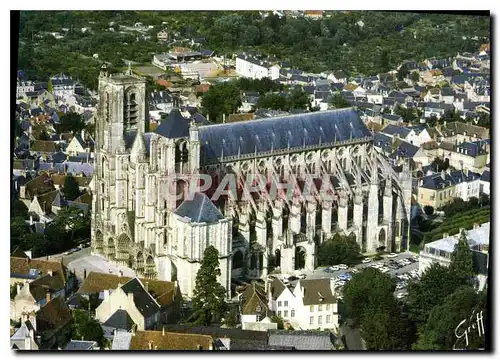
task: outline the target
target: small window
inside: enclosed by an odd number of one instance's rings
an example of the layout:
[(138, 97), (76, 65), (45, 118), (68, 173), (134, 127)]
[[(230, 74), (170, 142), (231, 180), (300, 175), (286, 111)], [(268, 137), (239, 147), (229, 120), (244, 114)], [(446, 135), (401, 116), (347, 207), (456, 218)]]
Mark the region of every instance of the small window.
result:
[(313, 325), (314, 323), (314, 316), (311, 316), (310, 319), (310, 325)]
[(282, 311), (278, 311), (278, 316), (281, 317)]
[(284, 301), (284, 306), (287, 307), (288, 307), (288, 301)]
[(327, 315), (326, 318), (326, 324), (330, 324), (331, 320), (331, 315)]
[(322, 316), (318, 316), (318, 325), (322, 325)]
[(281, 307), (282, 305), (282, 301), (278, 301), (278, 307)]
[(326, 304), (326, 311), (330, 311), (330, 304)]
[(295, 311), (293, 308), (291, 311), (291, 317), (294, 318), (295, 316)]
[(314, 312), (314, 305), (311, 305), (310, 308), (310, 312)]
[(322, 304), (318, 305), (318, 311), (322, 311), (322, 305), (320, 305)]
[(284, 317), (287, 318), (288, 316), (288, 310), (284, 310)]

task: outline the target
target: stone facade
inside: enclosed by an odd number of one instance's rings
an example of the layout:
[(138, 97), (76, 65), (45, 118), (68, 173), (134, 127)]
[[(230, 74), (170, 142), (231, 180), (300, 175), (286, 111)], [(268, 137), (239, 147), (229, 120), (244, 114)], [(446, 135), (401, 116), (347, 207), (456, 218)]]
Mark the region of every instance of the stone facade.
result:
[[(335, 233), (354, 234), (364, 253), (370, 253), (383, 246), (392, 251), (402, 251), (408, 248), (411, 184), (411, 177), (406, 163), (398, 174), (373, 147), (373, 138), (353, 108), (218, 125), (197, 125), (193, 119), (171, 119), (178, 122), (163, 131), (163, 122), (154, 133), (145, 133), (145, 116), (146, 110), (145, 80), (130, 73), (112, 76), (102, 73), (99, 79), (99, 101), (96, 126), (96, 169), (94, 176), (92, 228), (92, 252), (134, 269), (140, 276), (171, 281), (178, 280), (182, 293), (191, 296), (203, 251), (210, 243), (219, 250), (221, 273), (220, 281), (230, 292), (230, 279), (244, 273), (251, 278), (264, 278), (271, 266), (280, 266), (283, 272), (290, 272), (298, 268), (315, 269), (317, 245)], [(214, 203), (222, 217), (212, 222), (175, 214), (182, 201), (168, 194), (167, 187), (173, 186), (182, 192), (193, 174), (218, 174), (217, 178), (232, 174), (244, 179), (257, 171), (278, 183), (291, 182), (294, 175), (319, 174), (328, 176), (335, 190), (331, 199), (324, 199), (315, 192), (312, 197), (288, 196), (271, 197), (265, 189), (256, 196), (238, 200), (229, 196)]]

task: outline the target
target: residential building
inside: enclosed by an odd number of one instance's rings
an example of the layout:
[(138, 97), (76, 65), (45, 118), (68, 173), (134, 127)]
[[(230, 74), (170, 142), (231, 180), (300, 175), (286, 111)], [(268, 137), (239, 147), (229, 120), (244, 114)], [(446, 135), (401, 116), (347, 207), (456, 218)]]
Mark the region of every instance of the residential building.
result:
[(236, 73), (241, 76), (246, 77), (253, 79), (261, 79), (267, 77), (273, 80), (279, 79), (279, 72), (280, 68), (278, 64), (273, 65), (264, 60), (260, 60), (250, 55), (244, 53), (240, 53), (236, 59)]
[[(451, 262), (451, 256), (461, 236), (461, 230), (458, 234), (450, 236), (445, 233), (442, 239), (425, 244), (424, 249), (420, 251), (419, 262), (419, 270), (420, 274), (424, 273), (434, 262), (448, 267)], [(475, 267), (478, 272), (487, 275), (488, 262), (489, 258), (489, 243), (491, 234), (490, 231), (490, 222), (480, 224), (475, 224), (472, 230), (464, 231), (473, 254), (473, 258)]]
[(271, 318), (275, 313), (269, 309), (268, 304), (266, 291), (265, 287), (253, 281), (240, 296), (240, 312), (242, 328), (244, 330), (252, 330), (265, 331), (269, 329), (277, 329), (277, 324), (272, 322), (271, 323)]
[(443, 171), (441, 173), (428, 175), (418, 180), (417, 193), (417, 201), (422, 207), (428, 205), (438, 209), (452, 201), (458, 196), (467, 202), (471, 197), (478, 197), (479, 193), (479, 181), (480, 175), (466, 170), (450, 171), (451, 170)]
[(293, 347), (297, 350), (302, 351), (329, 351), (335, 349), (334, 345), (336, 341), (335, 335), (330, 331), (316, 331), (296, 330), (292, 331), (282, 330), (271, 330), (268, 332), (269, 336), (268, 344), (274, 346), (286, 346)]
[(485, 170), (481, 175), (480, 182), (480, 194), (483, 194), (490, 195), (490, 172), (489, 170)]
[(39, 345), (35, 333), (36, 320), (33, 316), (28, 320), (27, 315), (24, 315), (21, 322), (21, 326), (15, 330), (14, 334), (10, 338), (10, 345), (11, 349), (18, 350), (39, 350)]
[(107, 321), (117, 310), (125, 310), (140, 330), (153, 329), (160, 323), (160, 313), (161, 307), (156, 300), (152, 297), (138, 278), (135, 278), (130, 280), (123, 285), (119, 284), (116, 289), (108, 290), (104, 290), (104, 298), (102, 302), (96, 309), (96, 319), (103, 323)]
[[(140, 279), (141, 283), (146, 285), (149, 293), (161, 307), (160, 312), (160, 323), (173, 323), (178, 319), (180, 307), (181, 297), (177, 282), (170, 282), (158, 280), (146, 279)], [(86, 295), (95, 294), (99, 294), (100, 299), (104, 299), (104, 290), (112, 290), (132, 280), (132, 278), (119, 275), (107, 274), (95, 272), (90, 272), (84, 280), (77, 293)]]
[(66, 351), (85, 351), (98, 350), (97, 344), (95, 341), (75, 340), (72, 339), (66, 346), (64, 349)]
[(58, 297), (54, 298), (38, 310), (35, 315), (36, 318), (35, 335), (40, 337), (37, 340), (40, 345), (39, 349), (42, 350), (57, 349), (57, 348), (65, 345), (70, 340), (72, 316), (69, 308), (65, 303), (63, 297)]
[(278, 278), (269, 284), (268, 295), (269, 306), (271, 310), (288, 322), (296, 329), (306, 330), (313, 329), (338, 329), (338, 317), (337, 302), (334, 289), (333, 284), (329, 278), (323, 279), (302, 279), (297, 282), (295, 288), (291, 289), (283, 284)]
[(167, 29), (164, 29), (157, 33), (157, 38), (159, 42), (164, 42), (168, 41), (169, 37), (169, 34)]
[(187, 350), (193, 351), (214, 350), (214, 342), (211, 336), (207, 335), (180, 333), (166, 332), (164, 328), (162, 331), (145, 331), (119, 332), (114, 336), (111, 350), (137, 350), (141, 351), (156, 350)]

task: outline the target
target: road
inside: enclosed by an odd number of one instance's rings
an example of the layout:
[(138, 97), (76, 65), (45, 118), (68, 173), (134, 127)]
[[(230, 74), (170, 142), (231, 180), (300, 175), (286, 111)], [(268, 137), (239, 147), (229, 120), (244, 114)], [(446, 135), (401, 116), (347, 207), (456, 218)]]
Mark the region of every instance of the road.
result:
[[(342, 270), (331, 272), (324, 272), (325, 267), (320, 267), (311, 272), (312, 271), (301, 271), (301, 273), (305, 274), (307, 279), (335, 278), (342, 274), (347, 273), (351, 273), (354, 268), (360, 270), (371, 266), (376, 263), (388, 264), (390, 260), (399, 261), (397, 260), (413, 257), (415, 254), (409, 252), (399, 253), (396, 257), (392, 258), (388, 258), (387, 255), (384, 255), (382, 260), (372, 261), (368, 263), (363, 263), (350, 267), (346, 270)], [(388, 273), (391, 277), (395, 277), (398, 275), (408, 273), (416, 269), (418, 270), (419, 265), (418, 261), (416, 261), (407, 266), (394, 270), (390, 269)], [(396, 297), (399, 293), (406, 292), (406, 288), (401, 290), (395, 291), (395, 295)], [(290, 283), (294, 285), (295, 281)]]
[(90, 247), (88, 247), (68, 255), (61, 254), (51, 255), (49, 260), (58, 261), (63, 257), (63, 264), (70, 270), (75, 272), (77, 278), (80, 282), (83, 281), (85, 270), (88, 275), (91, 271), (103, 273), (110, 273), (118, 275), (121, 270), (124, 276), (135, 277), (135, 272), (132, 270), (109, 262), (101, 256), (90, 254)]

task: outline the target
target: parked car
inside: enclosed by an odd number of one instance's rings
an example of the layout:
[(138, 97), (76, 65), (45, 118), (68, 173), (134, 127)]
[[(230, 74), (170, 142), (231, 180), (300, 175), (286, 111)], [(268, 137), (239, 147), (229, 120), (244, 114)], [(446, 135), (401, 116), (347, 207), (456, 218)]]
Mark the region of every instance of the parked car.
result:
[(348, 269), (348, 265), (342, 264), (340, 264), (338, 265), (339, 269), (344, 269), (342, 270)]
[(387, 256), (390, 258), (393, 258), (397, 256), (397, 254), (395, 253), (391, 253)]
[(332, 266), (329, 268), (333, 271), (337, 271), (340, 270), (339, 266), (335, 265), (333, 266)]
[(407, 293), (399, 293), (397, 296), (398, 299), (401, 299), (407, 296)]
[(322, 270), (325, 272), (330, 273), (334, 272), (329, 268), (326, 268)]
[(359, 272), (360, 271), (356, 268), (351, 269), (351, 272), (354, 273), (354, 274)]
[(362, 260), (362, 263), (370, 263), (371, 261), (371, 259), (370, 258), (366, 258)]

